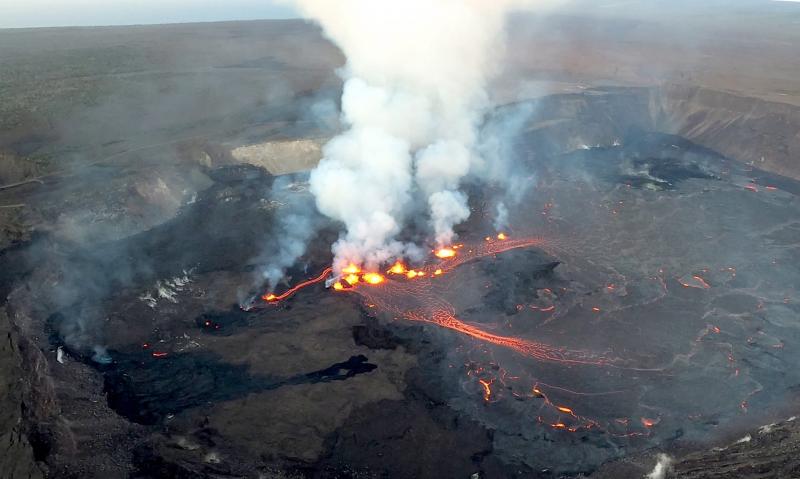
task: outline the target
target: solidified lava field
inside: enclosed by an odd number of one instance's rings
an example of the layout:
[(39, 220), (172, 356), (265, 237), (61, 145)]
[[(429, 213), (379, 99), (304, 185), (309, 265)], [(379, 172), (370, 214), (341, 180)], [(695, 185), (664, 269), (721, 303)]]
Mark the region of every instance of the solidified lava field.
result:
[[(445, 468), (455, 477), (480, 470), (489, 477), (571, 474), (590, 471), (607, 460), (656, 447), (706, 442), (752, 423), (782, 405), (800, 377), (795, 365), (800, 331), (798, 326), (800, 183), (738, 164), (678, 137), (632, 130), (607, 147), (586, 146), (567, 154), (550, 151), (530, 137), (520, 134), (512, 147), (528, 189), (511, 211), (508, 237), (500, 239), (489, 214), (496, 192), (491, 185), (472, 185), (472, 219), (461, 227), (456, 257), (411, 265), (428, 274), (414, 279), (387, 274), (385, 283), (335, 291), (318, 281), (275, 303), (257, 300), (248, 312), (239, 307), (260, 291), (253, 272), (259, 255), (275, 234), (282, 205), (312, 205), (302, 177), (276, 179), (251, 167), (225, 167), (215, 171), (215, 184), (183, 207), (175, 219), (140, 234), (90, 251), (66, 250), (42, 237), (35, 245), (46, 259), (33, 270), (28, 291), (16, 291), (9, 304), (18, 311), (29, 309), (32, 323), (40, 322), (50, 351), (86, 367), (54, 369), (55, 384), (94, 385), (73, 389), (60, 385), (63, 416), (76, 429), (91, 414), (105, 429), (95, 446), (102, 452), (116, 443), (130, 444), (131, 452), (107, 451), (83, 462), (111, 468), (110, 460), (128, 461), (133, 475), (249, 474), (271, 463), (287, 470), (332, 477), (413, 476)], [(329, 244), (336, 238), (336, 225), (320, 224), (321, 231), (279, 291), (318, 275), (330, 264)], [(64, 445), (65, 425), (41, 423), (36, 447), (52, 459), (76, 454)], [(59, 298), (60, 310), (36, 300), (79, 281), (74, 299)]]

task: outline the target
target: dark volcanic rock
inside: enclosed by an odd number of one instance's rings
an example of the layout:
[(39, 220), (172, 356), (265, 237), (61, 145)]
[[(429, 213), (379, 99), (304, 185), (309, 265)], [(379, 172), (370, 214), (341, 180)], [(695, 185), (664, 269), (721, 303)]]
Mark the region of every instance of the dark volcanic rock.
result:
[(131, 355), (125, 355), (113, 352), (115, 359), (111, 365), (100, 367), (105, 377), (105, 389), (110, 407), (130, 420), (143, 424), (155, 424), (172, 415), (178, 414), (187, 409), (233, 399), (250, 393), (274, 389), (286, 386), (343, 380), (375, 370), (377, 366), (368, 362), (365, 356), (359, 355), (321, 370), (300, 374), (286, 378), (268, 378), (249, 375), (246, 367), (227, 364), (207, 354), (197, 353), (166, 355), (155, 360), (149, 352)]
[(517, 305), (530, 299), (538, 297), (538, 290), (545, 288), (553, 288), (560, 283), (554, 276), (554, 270), (560, 264), (540, 251), (532, 250), (518, 250), (511, 251), (480, 263), (480, 267), (486, 277), (491, 280), (491, 286), (483, 296), (485, 305), (496, 311), (502, 311), (509, 315), (517, 314)]

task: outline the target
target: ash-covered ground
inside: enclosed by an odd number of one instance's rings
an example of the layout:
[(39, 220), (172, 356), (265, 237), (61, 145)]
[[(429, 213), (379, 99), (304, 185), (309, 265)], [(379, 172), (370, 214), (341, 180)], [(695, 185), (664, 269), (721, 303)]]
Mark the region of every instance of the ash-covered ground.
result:
[[(208, 171), (212, 185), (184, 203), (175, 218), (140, 234), (88, 249), (72, 248), (44, 235), (21, 251), (5, 253), (6, 264), (27, 273), (8, 298), (11, 314), (28, 332), (26, 359), (46, 370), (44, 390), (27, 433), (36, 455), (54, 476), (219, 477), (280, 473), (328, 477), (536, 476), (546, 477), (592, 471), (606, 461), (648, 450), (712, 443), (767, 419), (789, 401), (800, 378), (794, 366), (797, 350), (799, 183), (749, 168), (674, 136), (632, 130), (604, 146), (585, 146), (567, 154), (551, 150), (524, 128), (512, 145), (528, 190), (511, 209), (509, 239), (536, 238), (532, 245), (474, 257), (418, 290), (394, 287), (412, 283), (392, 279), (373, 294), (388, 296), (394, 308), (433, 312), (445, 305), (458, 321), (486, 333), (483, 337), (419, 317), (409, 318), (357, 292), (336, 293), (317, 283), (276, 304), (263, 304), (249, 312), (238, 307), (261, 289), (254, 273), (288, 204), (312, 206), (301, 176), (277, 179), (252, 166), (229, 166)], [(460, 231), (461, 255), (498, 241), (491, 226), (492, 186), (472, 186), (473, 217)], [(336, 225), (321, 224), (319, 233), (279, 290), (316, 275), (330, 263), (329, 246), (336, 236)]]

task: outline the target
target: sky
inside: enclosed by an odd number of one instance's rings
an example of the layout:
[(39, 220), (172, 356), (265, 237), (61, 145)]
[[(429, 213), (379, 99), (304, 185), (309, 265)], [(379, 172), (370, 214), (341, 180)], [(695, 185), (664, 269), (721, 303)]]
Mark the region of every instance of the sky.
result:
[[(281, 18), (293, 18), (299, 16), (288, 4), (289, 0), (0, 0), (0, 28), (118, 25), (172, 23)], [(798, 2), (799, 0), (780, 0)]]
[(115, 25), (174, 23), (297, 17), (297, 12), (280, 0), (0, 0), (0, 28)]

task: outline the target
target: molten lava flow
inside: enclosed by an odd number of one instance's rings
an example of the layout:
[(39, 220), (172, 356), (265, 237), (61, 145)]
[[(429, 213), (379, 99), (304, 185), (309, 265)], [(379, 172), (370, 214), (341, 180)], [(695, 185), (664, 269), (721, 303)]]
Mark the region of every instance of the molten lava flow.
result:
[(679, 278), (677, 281), (683, 286), (687, 288), (710, 289), (711, 287), (703, 278), (698, 275), (691, 275), (693, 276)]
[(347, 274), (357, 274), (361, 272), (361, 270), (359, 267), (352, 263), (350, 263), (347, 267), (342, 270), (342, 273)]
[(405, 274), (407, 270), (405, 266), (402, 262), (398, 261), (388, 270), (388, 273), (393, 274)]
[(492, 383), (492, 381), (487, 381), (483, 379), (480, 379), (479, 382), (483, 388), (484, 392), (483, 393), (484, 401), (488, 402), (491, 398), (492, 392), (490, 387)]
[[(530, 359), (569, 366), (602, 366), (633, 370), (619, 360), (591, 352), (554, 346), (524, 338), (501, 334), (484, 326), (468, 323), (458, 318), (456, 308), (442, 296), (442, 292), (457, 286), (458, 276), (448, 274), (466, 264), (481, 258), (494, 256), (510, 250), (543, 245), (543, 240), (536, 238), (509, 238), (504, 232), (476, 244), (458, 245), (434, 251), (436, 258), (431, 263), (413, 269), (398, 260), (382, 274), (374, 271), (365, 272), (355, 264), (349, 264), (331, 286), (336, 291), (350, 291), (359, 295), (362, 302), (372, 310), (396, 319), (427, 323), (462, 334), (479, 342), (474, 345), (482, 350), (493, 351), (482, 344), (504, 348)], [(509, 394), (519, 399), (534, 399), (542, 401), (537, 422), (566, 434), (582, 430), (599, 429), (617, 437), (648, 436), (658, 420), (642, 418), (638, 421), (624, 420), (622, 432), (613, 424), (602, 426), (596, 421), (575, 412), (565, 395), (588, 395), (615, 394), (621, 392), (590, 393), (573, 391), (561, 387), (549, 385), (536, 378), (536, 384), (531, 388), (532, 381), (521, 388), (513, 387), (507, 382), (520, 378), (505, 374), (505, 370), (495, 364), (490, 368), (475, 368), (475, 378), (484, 402), (488, 405), (499, 401)], [(272, 303), (282, 300), (306, 286), (322, 281), (332, 273), (328, 267), (320, 276), (299, 284), (279, 295), (272, 293), (263, 295), (264, 300)], [(539, 311), (552, 312), (556, 306), (550, 305), (546, 307), (530, 307)], [(583, 414), (589, 409), (582, 405), (578, 409)], [(703, 285), (697, 278), (691, 278), (694, 283)], [(592, 310), (600, 313), (600, 308), (595, 306)], [(634, 424), (639, 428), (632, 430)]]
[(446, 248), (441, 248), (435, 251), (435, 254), (438, 258), (443, 259), (451, 258), (455, 256), (456, 252), (454, 248), (450, 248), (444, 247)]
[(365, 282), (372, 285), (376, 285), (384, 282), (385, 278), (381, 275), (377, 273), (367, 273), (362, 276), (362, 278)]
[[(553, 347), (545, 344), (520, 338), (495, 334), (459, 320), (456, 316), (453, 306), (431, 291), (431, 280), (444, 274), (468, 262), (507, 251), (541, 244), (541, 240), (534, 238), (512, 240), (502, 233), (497, 237), (503, 241), (493, 241), (467, 248), (463, 254), (456, 255), (456, 248), (461, 249), (463, 245), (436, 250), (436, 256), (444, 260), (438, 264), (417, 269), (409, 269), (399, 260), (388, 270), (389, 274), (417, 280), (412, 282), (389, 281), (383, 275), (373, 272), (364, 273), (353, 263), (342, 270), (344, 276), (333, 284), (334, 291), (351, 289), (364, 297), (366, 303), (400, 318), (408, 320), (431, 323), (466, 335), (478, 340), (514, 350), (525, 356), (540, 360), (569, 364), (602, 365), (611, 363), (609, 359), (586, 352)], [(333, 271), (327, 267), (319, 276), (299, 284), (279, 295), (271, 293), (261, 297), (266, 301), (273, 303), (284, 299), (305, 287), (323, 280)], [(361, 284), (371, 286), (382, 285), (382, 288), (360, 288)]]
[(596, 356), (586, 352), (553, 347), (545, 344), (514, 337), (497, 335), (461, 321), (449, 311), (444, 309), (433, 310), (430, 315), (425, 315), (415, 311), (410, 311), (400, 314), (403, 319), (432, 323), (442, 327), (456, 331), (476, 339), (514, 350), (524, 356), (544, 361), (568, 364), (600, 365), (609, 364), (609, 360), (605, 358)]
[(332, 268), (328, 267), (318, 276), (309, 280), (300, 283), (289, 289), (280, 295), (276, 295), (273, 293), (266, 294), (262, 296), (263, 300), (271, 303), (275, 303), (284, 300), (301, 289), (311, 285), (322, 281), (331, 274)]
[[(435, 324), (441, 327), (455, 331), (481, 341), (513, 350), (524, 356), (543, 361), (580, 365), (614, 365), (616, 361), (587, 351), (571, 350), (521, 338), (496, 334), (464, 322), (457, 318), (454, 307), (433, 290), (434, 279), (442, 276), (460, 266), (483, 257), (496, 255), (509, 250), (541, 245), (543, 240), (536, 238), (511, 239), (502, 233), (504, 239), (469, 246), (455, 245), (442, 255), (442, 250), (435, 251), (437, 257), (444, 257), (440, 263), (411, 270), (398, 260), (388, 271), (389, 278), (380, 277), (381, 288), (352, 287), (353, 291), (362, 296), (365, 303), (396, 318)], [(394, 280), (401, 276), (410, 281)], [(364, 283), (370, 283), (363, 275)], [(456, 255), (456, 248), (461, 252)]]

